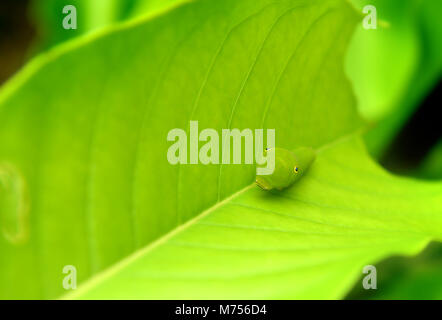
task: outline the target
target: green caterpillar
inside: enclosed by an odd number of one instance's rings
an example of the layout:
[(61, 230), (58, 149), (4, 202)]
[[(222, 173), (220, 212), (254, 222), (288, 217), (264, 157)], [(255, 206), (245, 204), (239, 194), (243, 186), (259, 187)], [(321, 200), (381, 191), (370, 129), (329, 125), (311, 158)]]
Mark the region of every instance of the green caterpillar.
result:
[[(315, 159), (316, 157), (316, 153), (312, 148), (306, 147), (299, 147), (292, 151), (281, 148), (274, 148), (266, 149), (264, 152), (267, 157), (274, 156), (275, 162), (275, 167), (273, 173), (269, 175), (256, 175), (256, 184), (264, 190), (271, 190), (273, 189), (282, 190), (289, 187), (303, 176)], [(264, 167), (264, 165), (257, 164), (258, 167)], [(274, 155), (270, 154), (274, 152)]]

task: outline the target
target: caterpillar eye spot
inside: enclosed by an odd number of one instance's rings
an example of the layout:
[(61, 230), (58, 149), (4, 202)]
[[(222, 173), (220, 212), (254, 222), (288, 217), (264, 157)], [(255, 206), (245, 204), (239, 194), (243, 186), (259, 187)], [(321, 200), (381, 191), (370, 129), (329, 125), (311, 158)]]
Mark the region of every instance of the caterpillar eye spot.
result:
[(294, 172), (297, 173), (298, 173), (298, 169), (299, 171), (298, 167), (294, 167)]

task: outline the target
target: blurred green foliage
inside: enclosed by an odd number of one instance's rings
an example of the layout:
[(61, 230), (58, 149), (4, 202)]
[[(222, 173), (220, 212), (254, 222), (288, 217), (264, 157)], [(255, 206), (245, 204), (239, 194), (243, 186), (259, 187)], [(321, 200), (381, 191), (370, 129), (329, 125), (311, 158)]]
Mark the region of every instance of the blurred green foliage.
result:
[[(70, 1), (62, 0), (32, 0), (33, 2), (30, 13), (37, 22), (37, 27), (40, 34), (40, 38), (37, 44), (37, 48), (42, 49), (46, 49), (55, 45), (89, 32), (103, 28), (147, 13), (161, 10), (176, 2), (184, 0), (74, 0)], [(67, 4), (74, 5), (77, 9), (78, 30), (66, 30), (61, 27), (62, 19), (62, 9)]]
[(442, 67), (442, 5), (442, 1), (424, 0), (351, 0), (360, 10), (366, 3), (376, 6), (379, 20), (378, 30), (364, 30), (361, 25), (356, 32), (348, 53), (347, 64), (347, 71), (352, 81), (359, 105), (359, 109), (366, 118), (373, 122), (373, 128), (366, 134), (366, 141), (370, 151), (375, 157), (379, 158), (390, 144), (395, 136), (419, 105), (422, 100), (440, 79)]
[(442, 245), (439, 243), (432, 243), (421, 253), (413, 258), (397, 257), (389, 258), (375, 265), (378, 271), (378, 290), (364, 290), (361, 285), (362, 279), (357, 284), (346, 298), (353, 299), (411, 299), (415, 300), (428, 299), (442, 299)]
[(417, 168), (416, 177), (427, 179), (442, 179), (442, 139), (429, 153), (422, 162), (419, 168)]

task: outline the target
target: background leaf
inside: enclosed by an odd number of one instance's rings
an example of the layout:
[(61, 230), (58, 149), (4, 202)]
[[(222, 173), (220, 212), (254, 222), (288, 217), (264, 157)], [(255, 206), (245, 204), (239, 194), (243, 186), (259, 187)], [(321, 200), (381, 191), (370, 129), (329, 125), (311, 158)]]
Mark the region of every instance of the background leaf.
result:
[(442, 279), (440, 271), (442, 267), (442, 247), (440, 242), (438, 243), (431, 243), (423, 252), (416, 256), (411, 258), (407, 257), (393, 257), (385, 260), (376, 265), (378, 272), (377, 274), (378, 290), (365, 290), (362, 286), (362, 280), (356, 285), (347, 298), (352, 299), (406, 299), (410, 300), (433, 299), (442, 299)]
[(442, 141), (440, 141), (429, 153), (422, 162), (420, 166), (416, 171), (416, 176), (427, 179), (442, 179)]
[[(34, 19), (39, 33), (39, 39), (35, 42), (38, 49), (46, 49), (89, 32), (98, 30), (133, 18), (167, 9), (173, 5), (187, 0), (80, 0), (73, 0), (68, 3), (64, 0), (47, 0), (43, 1), (33, 0), (30, 12)], [(63, 9), (67, 4), (74, 5), (77, 10), (77, 19), (78, 21), (76, 30), (66, 30), (61, 27), (64, 16)]]
[(442, 3), (438, 1), (432, 1), (410, 0), (406, 1), (396, 0), (383, 1), (371, 0), (351, 0), (360, 11), (367, 4), (374, 5), (377, 9), (378, 19), (378, 30), (364, 30), (362, 24), (358, 26), (350, 44), (346, 62), (346, 69), (353, 84), (358, 101), (358, 108), (364, 117), (375, 124), (374, 128), (369, 131), (366, 137), (367, 144), (371, 154), (378, 158), (381, 157), (399, 131), (416, 110), (420, 102), (439, 80), (441, 75), (442, 61), (440, 53), (442, 46), (442, 26), (439, 18), (442, 11)]

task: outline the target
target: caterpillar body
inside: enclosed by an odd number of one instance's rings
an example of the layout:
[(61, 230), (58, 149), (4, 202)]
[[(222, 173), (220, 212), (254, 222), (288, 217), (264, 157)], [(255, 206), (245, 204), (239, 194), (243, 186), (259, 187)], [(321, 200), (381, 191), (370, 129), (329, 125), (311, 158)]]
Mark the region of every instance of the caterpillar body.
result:
[(316, 153), (312, 148), (306, 147), (298, 147), (292, 151), (281, 148), (273, 148), (267, 149), (263, 152), (268, 156), (272, 153), (274, 153), (275, 164), (275, 168), (273, 173), (269, 175), (256, 175), (256, 184), (264, 190), (270, 190), (274, 189), (281, 190), (288, 188), (302, 177), (316, 158)]

